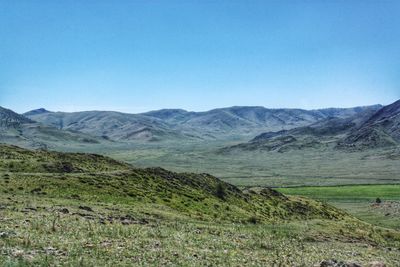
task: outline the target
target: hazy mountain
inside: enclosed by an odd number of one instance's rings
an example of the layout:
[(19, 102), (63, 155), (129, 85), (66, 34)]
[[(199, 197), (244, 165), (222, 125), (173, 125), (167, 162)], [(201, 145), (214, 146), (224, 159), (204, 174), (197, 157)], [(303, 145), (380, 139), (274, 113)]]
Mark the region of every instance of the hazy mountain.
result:
[(351, 132), (339, 145), (343, 147), (347, 147), (364, 148), (388, 146), (400, 145), (400, 100), (399, 100), (389, 105), (384, 107), (379, 110), (359, 127), (356, 131)]
[(0, 107), (0, 142), (16, 144), (26, 147), (39, 147), (44, 148), (54, 146), (69, 146), (89, 144), (98, 143), (102, 141), (101, 139), (84, 134), (79, 132), (63, 131), (53, 127), (36, 122), (22, 115), (16, 113), (11, 110)]
[[(272, 131), (287, 130), (315, 123), (331, 117), (342, 118), (347, 118), (361, 113), (370, 107), (362, 107), (343, 109), (336, 108), (316, 110), (288, 109), (269, 109), (262, 107), (230, 107), (201, 112), (191, 112), (180, 109), (166, 109), (137, 114), (131, 114), (109, 111), (90, 111), (69, 113), (65, 112), (51, 112), (44, 109), (34, 110), (23, 114), (31, 119), (56, 128), (72, 130), (120, 141), (145, 140), (149, 141), (160, 140), (179, 140), (183, 138), (222, 139), (237, 137), (242, 138), (253, 137), (263, 132)], [(369, 108), (376, 108), (380, 106), (373, 106)]]
[(175, 138), (183, 136), (179, 132), (174, 130), (167, 124), (160, 119), (139, 114), (131, 114), (109, 111), (94, 111), (74, 112), (70, 113), (64, 112), (41, 112), (31, 111), (24, 114), (28, 117), (47, 125), (50, 125), (59, 129), (64, 129), (78, 131), (92, 135), (114, 140), (124, 141), (141, 140), (157, 140)]
[(11, 110), (0, 107), (0, 128), (5, 129), (11, 128), (15, 128), (25, 123), (32, 123), (33, 121), (24, 116), (20, 115), (16, 113)]
[[(234, 107), (216, 109), (204, 112), (189, 112), (182, 110), (163, 110), (144, 113), (143, 115), (155, 117), (162, 119), (175, 128), (187, 132), (195, 132), (218, 138), (229, 136), (257, 135), (265, 131), (275, 131), (294, 128), (311, 124), (329, 117), (333, 117), (344, 118), (352, 116), (364, 111), (367, 107), (362, 107), (342, 109), (336, 108), (313, 110), (291, 109), (269, 109), (262, 107), (245, 107), (236, 106)], [(378, 105), (373, 108), (381, 106)]]
[(28, 112), (24, 113), (24, 116), (32, 116), (41, 114), (45, 113), (49, 113), (52, 111), (49, 111), (43, 108), (39, 108), (39, 109), (32, 110)]
[(373, 106), (363, 107), (348, 110), (348, 109), (343, 110), (329, 109), (320, 111), (322, 114), (324, 111), (327, 118), (309, 125), (288, 130), (275, 131), (262, 133), (248, 142), (222, 149), (223, 152), (240, 149), (243, 150), (260, 150), (284, 152), (289, 150), (325, 146), (331, 144), (336, 144), (352, 132), (356, 131), (374, 115), (382, 107), (378, 105)]

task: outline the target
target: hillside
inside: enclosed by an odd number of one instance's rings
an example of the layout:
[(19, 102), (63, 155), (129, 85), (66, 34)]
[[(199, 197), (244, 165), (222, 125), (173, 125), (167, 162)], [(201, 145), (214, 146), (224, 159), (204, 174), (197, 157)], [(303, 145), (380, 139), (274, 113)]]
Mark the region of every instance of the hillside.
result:
[(356, 130), (367, 121), (379, 110), (380, 106), (371, 106), (361, 109), (355, 114), (346, 113), (346, 115), (341, 115), (334, 111), (331, 111), (329, 117), (306, 126), (294, 128), (289, 130), (284, 130), (273, 132), (266, 132), (257, 136), (248, 142), (224, 148), (220, 151), (227, 152), (231, 150), (258, 150), (284, 152), (292, 150), (298, 150), (308, 148), (318, 148), (333, 145), (340, 141), (343, 137)]
[(0, 265), (23, 266), (113, 266), (130, 266), (134, 264), (161, 266), (219, 266), (223, 265), (238, 266), (251, 264), (257, 266), (327, 266), (323, 263), (332, 258), (339, 262), (357, 262), (363, 265), (376, 260), (395, 266), (399, 263), (400, 234), (393, 230), (371, 226), (330, 205), (297, 196), (287, 196), (268, 188), (257, 187), (241, 190), (208, 174), (176, 173), (159, 168), (141, 169), (98, 155), (77, 153), (64, 153), (28, 150), (8, 145), (0, 145), (0, 209), (2, 217), (0, 221)]
[(19, 127), (21, 125), (25, 123), (32, 123), (33, 121), (24, 116), (18, 114), (8, 109), (6, 109), (2, 107), (0, 107), (0, 129), (13, 128)]
[(159, 119), (141, 115), (124, 113), (109, 111), (91, 111), (67, 113), (68, 112), (42, 112), (35, 110), (25, 113), (24, 115), (34, 120), (53, 127), (64, 130), (72, 130), (112, 140), (121, 141), (126, 141), (141, 140), (152, 141), (181, 138), (182, 134), (172, 129), (165, 123)]
[(11, 110), (0, 107), (0, 142), (3, 142), (28, 147), (44, 148), (51, 147), (61, 147), (65, 146), (70, 147), (83, 146), (93, 144), (98, 144), (106, 141), (101, 138), (94, 137), (80, 132), (66, 131), (60, 130), (51, 126), (44, 125), (12, 111)]
[(340, 142), (339, 146), (346, 148), (360, 148), (358, 149), (392, 146), (396, 146), (400, 145), (400, 100), (384, 107), (379, 110), (359, 127), (357, 130), (352, 132)]
[[(33, 151), (6, 145), (0, 145), (0, 172), (7, 173), (8, 183), (3, 185), (5, 192), (19, 187), (24, 193), (39, 192), (48, 196), (54, 196), (68, 198), (75, 194), (86, 200), (95, 199), (107, 202), (108, 198), (119, 203), (151, 203), (167, 207), (187, 216), (205, 220), (216, 219), (227, 221), (244, 222), (253, 217), (262, 222), (293, 219), (330, 218), (346, 218), (346, 214), (332, 207), (313, 201), (305, 199), (289, 198), (271, 189), (251, 190), (243, 191), (208, 174), (176, 173), (167, 171), (161, 168), (139, 169), (130, 166), (102, 156), (78, 153), (70, 154), (42, 151)], [(41, 178), (37, 179), (39, 173)]]
[(273, 131), (285, 129), (290, 129), (311, 124), (330, 117), (345, 118), (362, 113), (366, 109), (380, 107), (376, 106), (341, 109), (336, 108), (316, 110), (286, 109), (269, 109), (262, 107), (233, 107), (216, 109), (204, 112), (190, 112), (179, 109), (166, 109), (138, 114), (131, 114), (108, 111), (91, 111), (67, 113), (63, 112), (52, 112), (42, 109), (30, 111), (24, 114), (28, 118), (59, 129), (66, 129), (83, 132), (92, 135), (119, 141), (127, 141), (144, 140), (148, 141), (171, 140), (192, 139), (196, 140), (203, 139), (215, 139), (246, 138), (250, 136), (254, 136), (266, 131)]

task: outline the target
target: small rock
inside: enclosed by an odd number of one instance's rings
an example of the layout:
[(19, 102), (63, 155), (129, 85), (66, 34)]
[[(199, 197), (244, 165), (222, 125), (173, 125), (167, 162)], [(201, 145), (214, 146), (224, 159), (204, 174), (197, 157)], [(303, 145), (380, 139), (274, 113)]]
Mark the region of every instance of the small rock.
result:
[(58, 210), (60, 213), (67, 214), (69, 213), (69, 210), (66, 208), (62, 208)]
[(0, 234), (0, 238), (7, 238), (11, 236), (15, 236), (16, 234), (16, 232), (12, 231), (1, 231)]
[(91, 207), (87, 206), (78, 206), (80, 207), (78, 208), (86, 211), (93, 212), (93, 209)]
[(335, 259), (331, 259), (329, 260), (325, 260), (321, 262), (319, 266), (322, 267), (362, 267), (358, 263), (350, 262), (347, 263), (342, 261), (339, 261)]
[(320, 263), (320, 267), (328, 267), (337, 266), (337, 261), (333, 259), (329, 260), (324, 260)]
[(9, 235), (7, 232), (0, 232), (0, 238), (7, 238)]

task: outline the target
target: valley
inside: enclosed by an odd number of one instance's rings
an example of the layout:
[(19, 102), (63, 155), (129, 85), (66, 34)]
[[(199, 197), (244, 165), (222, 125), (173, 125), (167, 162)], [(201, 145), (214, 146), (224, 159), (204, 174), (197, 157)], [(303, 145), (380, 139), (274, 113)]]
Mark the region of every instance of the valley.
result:
[(33, 110), (22, 115), (6, 109), (0, 109), (0, 141), (7, 144), (0, 145), (0, 210), (2, 217), (0, 221), (0, 253), (9, 257), (0, 257), (0, 263), (7, 266), (52, 265), (129, 265), (133, 261), (142, 266), (211, 265), (241, 265), (312, 266), (328, 259), (336, 259), (345, 263), (357, 262), (366, 266), (373, 261), (385, 262), (389, 266), (399, 266), (400, 232), (400, 150), (398, 135), (399, 101), (384, 107), (378, 105), (345, 109), (302, 110), (280, 109), (274, 110), (257, 107), (233, 107), (197, 113), (180, 110), (161, 110), (141, 114), (95, 111), (73, 113), (51, 112), (44, 109)]
[(328, 0), (236, 1), (158, 0), (110, 1), (0, 0), (0, 267), (300, 267), (400, 267), (400, 1)]
[[(0, 257), (0, 264), (8, 266), (53, 265), (82, 265), (87, 266), (120, 265), (171, 266), (182, 265), (201, 266), (205, 264), (238, 266), (247, 265), (310, 266), (328, 259), (334, 258), (346, 263), (357, 262), (363, 264), (380, 261), (392, 266), (399, 265), (400, 232), (366, 223), (330, 205), (297, 196), (288, 197), (268, 188), (253, 187), (242, 190), (207, 174), (175, 173), (159, 168), (142, 169), (101, 156), (78, 153), (67, 154), (57, 152), (33, 151), (1, 144), (0, 187), (2, 193), (0, 197), (0, 253), (9, 257)], [(286, 192), (293, 195), (299, 192)]]

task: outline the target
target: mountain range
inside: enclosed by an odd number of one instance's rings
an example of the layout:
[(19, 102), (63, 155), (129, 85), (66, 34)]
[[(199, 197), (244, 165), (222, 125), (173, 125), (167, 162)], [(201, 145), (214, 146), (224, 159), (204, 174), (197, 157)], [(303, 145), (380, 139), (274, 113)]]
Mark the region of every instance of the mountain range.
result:
[(237, 106), (210, 110), (203, 112), (192, 112), (180, 109), (165, 109), (137, 114), (133, 114), (110, 111), (54, 112), (42, 108), (30, 111), (23, 114), (18, 114), (8, 109), (0, 108), (0, 141), (30, 147), (45, 147), (60, 143), (67, 145), (72, 143), (77, 146), (92, 144), (105, 144), (125, 142), (146, 142), (190, 140), (195, 141), (220, 140), (227, 140), (250, 141), (227, 148), (224, 150), (237, 149), (253, 150), (257, 149), (282, 152), (292, 149), (300, 149), (306, 147), (314, 147), (334, 143), (336, 148), (360, 148), (396, 145), (400, 142), (399, 126), (400, 100), (388, 106), (377, 105), (349, 108), (333, 108), (312, 110), (294, 109), (270, 109), (262, 107)]
[(371, 106), (363, 108), (356, 114), (341, 117), (335, 116), (324, 119), (303, 127), (297, 127), (289, 130), (273, 131), (265, 132), (257, 136), (248, 142), (224, 148), (220, 151), (225, 152), (235, 150), (261, 150), (283, 152), (295, 149), (314, 148), (332, 145), (338, 149), (359, 149), (384, 147), (400, 145), (400, 100), (394, 103), (384, 107), (376, 106)]
[(332, 117), (345, 118), (359, 114), (370, 108), (379, 109), (380, 105), (369, 107), (361, 107), (345, 109), (335, 109), (337, 108), (314, 110), (290, 109), (269, 109), (262, 107), (233, 107), (217, 109), (204, 112), (193, 112), (177, 109), (166, 109), (138, 114), (131, 114), (108, 111), (60, 112), (51, 112), (44, 109), (35, 110), (22, 114), (32, 120), (63, 130), (73, 130), (118, 141), (137, 140), (161, 140), (173, 137), (180, 137), (207, 139), (225, 139), (230, 137), (245, 136), (253, 137), (264, 131), (272, 131), (288, 129), (304, 126)]
[(60, 146), (82, 145), (91, 144), (102, 142), (101, 138), (74, 131), (64, 130), (31, 120), (25, 116), (16, 113), (11, 110), (0, 107), (0, 142), (18, 145), (26, 147), (43, 148), (51, 147), (55, 145)]

